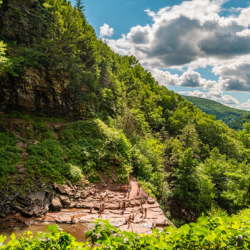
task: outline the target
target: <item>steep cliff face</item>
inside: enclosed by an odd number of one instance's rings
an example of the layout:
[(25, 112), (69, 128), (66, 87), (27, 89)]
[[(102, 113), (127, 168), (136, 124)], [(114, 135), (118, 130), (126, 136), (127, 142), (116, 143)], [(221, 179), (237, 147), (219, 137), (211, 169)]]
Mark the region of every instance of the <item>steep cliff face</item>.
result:
[[(17, 111), (22, 111), (35, 114), (43, 114), (48, 116), (63, 117), (67, 117), (75, 119), (81, 117), (81, 105), (76, 102), (76, 94), (82, 91), (81, 89), (70, 88), (70, 77), (68, 73), (51, 69), (46, 69), (43, 67), (39, 70), (34, 67), (24, 67), (19, 62), (18, 66), (22, 70), (18, 77), (11, 74), (5, 74), (0, 77), (0, 111), (6, 112)], [(46, 30), (46, 23), (49, 18), (49, 13), (45, 11), (43, 4), (44, 0), (4, 0), (0, 10), (0, 40), (4, 39), (4, 43), (8, 43), (8, 56), (12, 58), (19, 56), (18, 48), (23, 48), (27, 49), (31, 48), (35, 40), (43, 37)], [(31, 60), (32, 65), (32, 57), (30, 54)]]
[(49, 116), (60, 117), (79, 118), (81, 115), (80, 107), (74, 108), (75, 96), (75, 91), (68, 88), (70, 81), (69, 74), (65, 72), (47, 71), (43, 69), (39, 71), (38, 69), (24, 67), (24, 74), (20, 77), (11, 77), (11, 76), (2, 78), (0, 86), (0, 108), (2, 112), (19, 111), (24, 111), (28, 113), (44, 114)]

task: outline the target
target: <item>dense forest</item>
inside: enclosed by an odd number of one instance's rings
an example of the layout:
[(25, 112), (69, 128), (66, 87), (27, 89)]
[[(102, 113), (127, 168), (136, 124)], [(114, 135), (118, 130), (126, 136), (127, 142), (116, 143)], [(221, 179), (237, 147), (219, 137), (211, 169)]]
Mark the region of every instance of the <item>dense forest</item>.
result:
[[(20, 21), (13, 24), (13, 30), (8, 29), (7, 17), (1, 19), (0, 24), (1, 35), (0, 52), (0, 97), (2, 122), (0, 128), (0, 186), (4, 194), (11, 191), (4, 188), (9, 185), (16, 189), (13, 176), (17, 174), (14, 166), (23, 161), (21, 157), (22, 150), (16, 147), (16, 143), (19, 139), (28, 144), (27, 150), (28, 156), (24, 162), (30, 176), (24, 184), (23, 191), (27, 192), (34, 184), (33, 178), (38, 176), (47, 183), (51, 183), (55, 180), (59, 183), (68, 179), (75, 183), (86, 174), (91, 182), (101, 181), (99, 175), (104, 173), (112, 178), (113, 166), (110, 162), (117, 161), (115, 182), (126, 182), (130, 173), (138, 179), (146, 191), (157, 198), (165, 209), (167, 215), (177, 225), (193, 221), (203, 214), (208, 215), (211, 210), (222, 211), (230, 215), (248, 207), (250, 200), (249, 186), (250, 168), (250, 124), (245, 124), (243, 131), (237, 132), (213, 116), (205, 113), (179, 95), (156, 82), (149, 71), (145, 70), (134, 56), (121, 56), (113, 52), (108, 45), (96, 37), (94, 30), (88, 23), (80, 6), (74, 7), (67, 0), (39, 0), (27, 6), (12, 0), (16, 5), (16, 9), (8, 16), (8, 22), (13, 18)], [(3, 125), (6, 118), (21, 119), (25, 122), (16, 128), (17, 133)], [(13, 34), (16, 29), (25, 29), (24, 23), (32, 26), (32, 18), (39, 19), (40, 24), (35, 30), (29, 25), (30, 32), (23, 31), (22, 35)], [(44, 74), (46, 83), (29, 82), (27, 78), (31, 70), (40, 76)], [(45, 124), (50, 121), (64, 124), (57, 134)], [(11, 4), (6, 0), (1, 6), (0, 14), (5, 12)], [(227, 122), (235, 119), (236, 115), (225, 110), (225, 114), (229, 115)], [(46, 93), (48, 86), (53, 90), (50, 98)], [(29, 9), (31, 16), (25, 14), (24, 7)], [(211, 227), (218, 222), (209, 222)], [(21, 94), (25, 85), (25, 95)], [(60, 88), (54, 82), (59, 82)]]
[(183, 96), (183, 98), (192, 103), (204, 112), (209, 115), (213, 115), (215, 116), (217, 120), (221, 120), (231, 128), (237, 130), (242, 130), (243, 128), (243, 124), (250, 121), (249, 118), (249, 111), (241, 110), (229, 107), (215, 101), (210, 100), (202, 98), (187, 96)]

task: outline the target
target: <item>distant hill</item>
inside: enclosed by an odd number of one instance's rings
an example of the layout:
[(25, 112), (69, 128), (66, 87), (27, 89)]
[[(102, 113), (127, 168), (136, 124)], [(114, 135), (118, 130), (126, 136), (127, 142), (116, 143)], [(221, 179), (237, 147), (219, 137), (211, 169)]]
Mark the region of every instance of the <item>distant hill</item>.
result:
[(225, 123), (230, 127), (236, 130), (239, 130), (243, 128), (243, 124), (246, 122), (250, 122), (250, 112), (248, 111), (241, 110), (228, 107), (215, 101), (210, 100), (202, 98), (187, 96), (183, 96), (187, 101), (191, 102), (200, 109), (207, 114), (211, 115), (215, 115), (217, 120), (221, 120)]
[(234, 122), (230, 124), (230, 127), (233, 129), (238, 130), (242, 130), (243, 128), (243, 124), (247, 122), (249, 123), (250, 121), (250, 112), (245, 115), (241, 117)]

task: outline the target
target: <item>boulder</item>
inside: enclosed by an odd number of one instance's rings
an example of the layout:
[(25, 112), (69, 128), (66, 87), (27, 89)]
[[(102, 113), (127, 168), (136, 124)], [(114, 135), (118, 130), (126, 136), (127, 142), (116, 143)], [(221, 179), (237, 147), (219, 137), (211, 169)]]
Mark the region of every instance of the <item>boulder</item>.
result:
[(149, 197), (148, 200), (149, 205), (150, 204), (154, 204), (155, 202), (155, 200), (153, 198)]
[(136, 202), (133, 200), (132, 200), (129, 202), (129, 206), (132, 207), (136, 206)]
[(85, 208), (95, 207), (95, 204), (90, 202), (86, 203), (84, 205)]
[(82, 193), (79, 191), (78, 190), (74, 196), (75, 199), (77, 199), (81, 198)]
[(134, 200), (135, 206), (140, 206), (140, 201), (136, 200)]
[(58, 185), (57, 183), (56, 191), (60, 193), (61, 194), (65, 194), (69, 196), (72, 196), (73, 194), (72, 189), (66, 185)]
[(59, 198), (58, 197), (54, 197), (52, 200), (51, 204), (50, 205), (50, 209), (53, 211), (60, 211), (62, 207), (62, 205)]
[(89, 193), (90, 192), (85, 191), (81, 193), (81, 198), (85, 198), (84, 199), (88, 197)]
[(117, 204), (109, 204), (104, 207), (107, 209), (114, 210), (119, 209), (119, 204), (115, 205)]
[(53, 183), (53, 188), (57, 191), (58, 190), (58, 186), (56, 182)]
[(75, 208), (77, 203), (73, 201), (71, 202), (70, 203), (69, 208)]
[(84, 208), (85, 207), (85, 203), (83, 202), (79, 202), (77, 203), (76, 204), (76, 208)]
[(62, 204), (65, 205), (70, 205), (70, 201), (68, 196), (64, 195), (61, 195), (60, 198)]

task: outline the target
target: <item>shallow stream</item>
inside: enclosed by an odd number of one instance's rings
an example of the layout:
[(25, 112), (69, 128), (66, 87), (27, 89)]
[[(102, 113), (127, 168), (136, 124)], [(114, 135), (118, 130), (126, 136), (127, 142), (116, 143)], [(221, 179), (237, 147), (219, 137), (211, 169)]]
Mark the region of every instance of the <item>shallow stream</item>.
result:
[[(8, 236), (6, 242), (10, 240), (11, 238), (12, 233), (16, 233), (15, 234), (17, 238), (27, 231), (31, 231), (35, 237), (36, 236), (37, 232), (45, 232), (46, 230), (47, 225), (49, 225), (49, 224), (53, 225), (56, 223), (49, 223), (43, 222), (45, 223), (36, 224), (28, 226), (22, 227), (14, 227), (6, 229), (0, 229), (0, 235)], [(87, 223), (80, 223), (76, 224), (56, 224), (59, 226), (59, 230), (61, 230), (70, 234), (75, 237), (77, 241), (81, 242), (85, 242), (86, 240), (85, 236), (86, 232), (90, 230), (92, 225)]]

